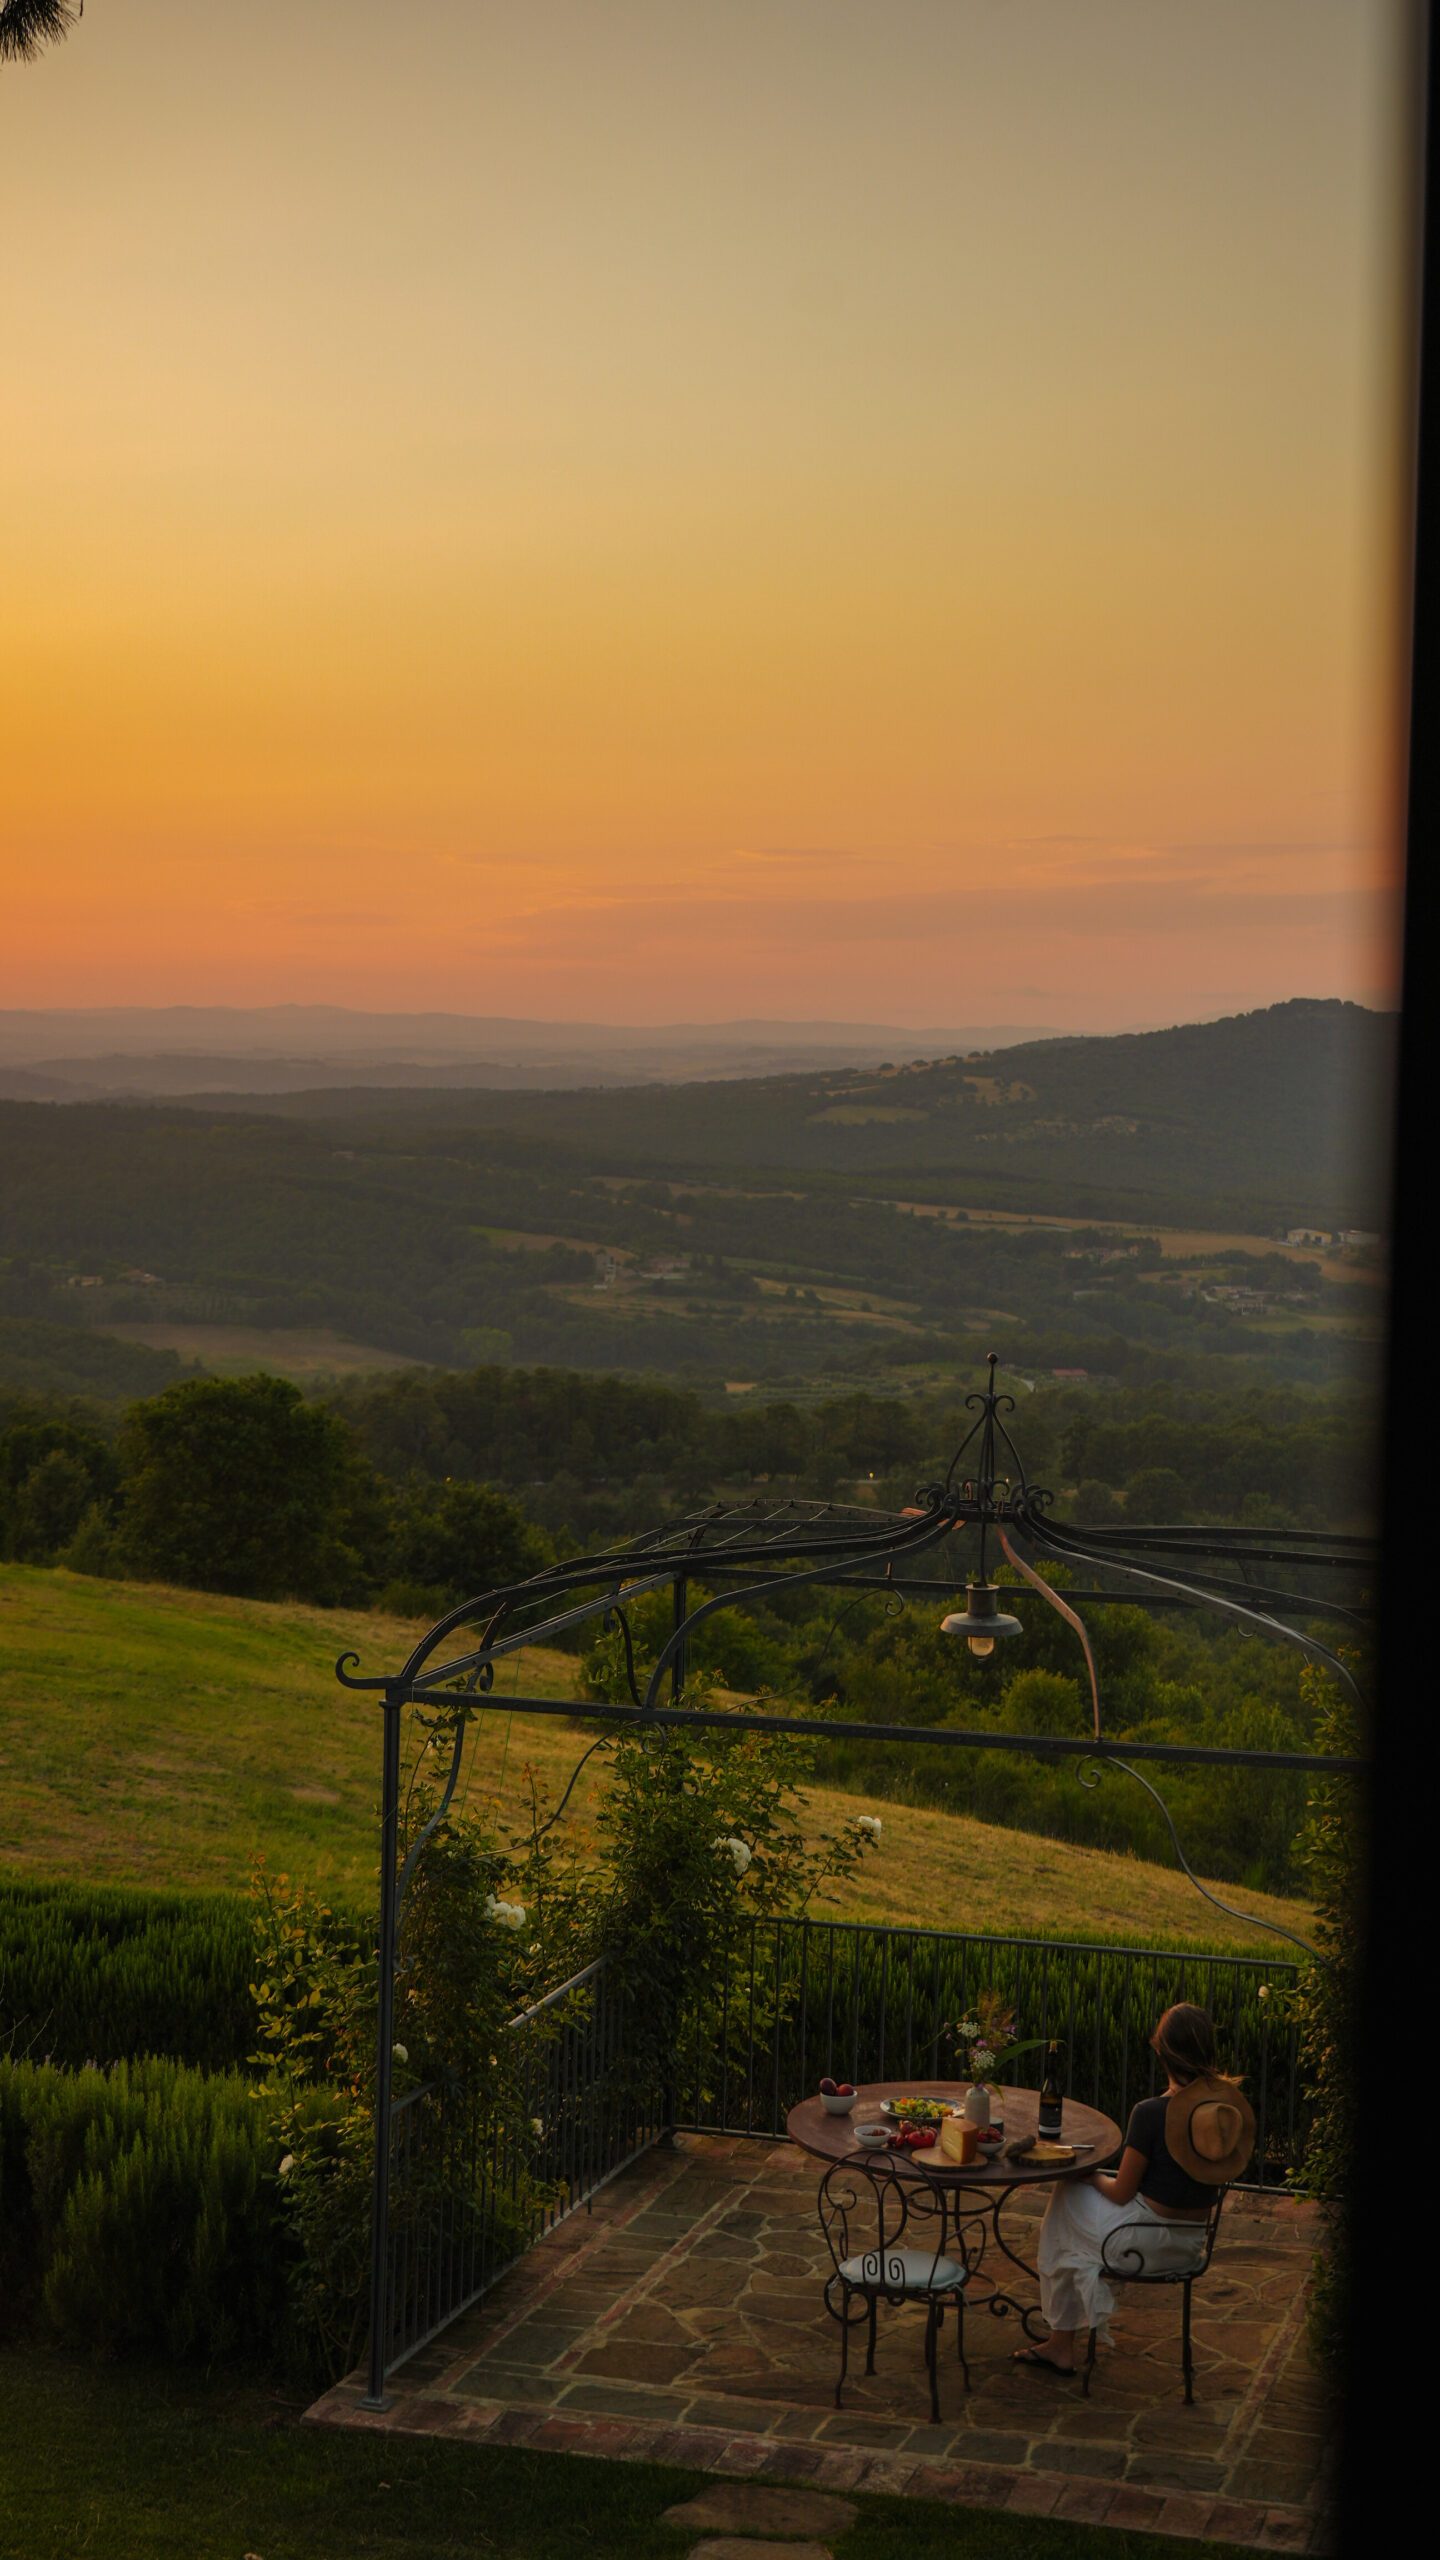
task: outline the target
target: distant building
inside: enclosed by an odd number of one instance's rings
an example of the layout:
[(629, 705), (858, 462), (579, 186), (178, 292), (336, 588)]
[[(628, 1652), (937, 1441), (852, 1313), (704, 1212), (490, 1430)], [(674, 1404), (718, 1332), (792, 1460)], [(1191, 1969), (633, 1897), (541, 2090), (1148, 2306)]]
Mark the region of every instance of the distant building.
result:
[(1051, 1374), (1057, 1381), (1078, 1383), (1087, 1381), (1089, 1373), (1086, 1368), (1060, 1367), (1052, 1369)]
[(1326, 1247), (1332, 1242), (1331, 1232), (1301, 1227), (1287, 1231), (1284, 1241), (1291, 1246), (1311, 1246)]

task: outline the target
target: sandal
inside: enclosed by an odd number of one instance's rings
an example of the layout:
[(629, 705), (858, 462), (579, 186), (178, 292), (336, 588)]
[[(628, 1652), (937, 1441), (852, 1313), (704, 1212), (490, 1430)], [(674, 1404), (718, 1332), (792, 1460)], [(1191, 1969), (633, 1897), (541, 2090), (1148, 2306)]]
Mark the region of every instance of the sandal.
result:
[(1032, 2347), (1026, 2347), (1014, 2351), (1012, 2359), (1015, 2363), (1042, 2370), (1062, 2379), (1074, 2379), (1076, 2367), (1062, 2367)]

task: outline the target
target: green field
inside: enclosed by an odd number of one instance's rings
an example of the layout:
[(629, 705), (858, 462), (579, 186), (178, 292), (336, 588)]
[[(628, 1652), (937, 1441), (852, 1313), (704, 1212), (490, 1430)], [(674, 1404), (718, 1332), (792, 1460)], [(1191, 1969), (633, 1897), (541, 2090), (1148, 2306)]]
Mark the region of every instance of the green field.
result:
[[(370, 1698), (342, 1692), (333, 1677), (336, 1654), (353, 1648), (371, 1673), (398, 1666), (418, 1630), (398, 1620), (89, 1578), (46, 1568), (0, 1565), (0, 1872), (39, 1878), (221, 1888), (242, 1887), (257, 1857), (353, 1900), (374, 1895), (380, 1712)], [(937, 1810), (885, 1803), (882, 1847), (836, 1907), (850, 1917), (1002, 1933), (1224, 1943), (1251, 1952), (1277, 1952), (1275, 1942), (1212, 1914), (1177, 1873), (1120, 1855), (1008, 1830)], [(506, 1838), (527, 1827), (531, 1776), (543, 1801), (558, 1797), (584, 1743), (567, 1719), (526, 1719), (510, 1702), (527, 1694), (572, 1695), (575, 1657), (535, 1650), (515, 1658), (470, 1743), (465, 1800)], [(575, 1835), (585, 1849), (605, 1763), (598, 1754), (572, 1800)], [(1227, 1886), (1224, 1898), (1305, 1932), (1300, 1906)], [(864, 1810), (856, 1797), (817, 1784), (809, 1802), (827, 1827)]]
[(421, 1365), (407, 1355), (354, 1341), (326, 1328), (292, 1328), (160, 1321), (156, 1322), (117, 1322), (110, 1328), (115, 1338), (155, 1350), (172, 1350), (186, 1363), (197, 1363), (212, 1374), (238, 1376), (263, 1371), (287, 1377), (308, 1386), (330, 1379), (359, 1374), (374, 1374)]

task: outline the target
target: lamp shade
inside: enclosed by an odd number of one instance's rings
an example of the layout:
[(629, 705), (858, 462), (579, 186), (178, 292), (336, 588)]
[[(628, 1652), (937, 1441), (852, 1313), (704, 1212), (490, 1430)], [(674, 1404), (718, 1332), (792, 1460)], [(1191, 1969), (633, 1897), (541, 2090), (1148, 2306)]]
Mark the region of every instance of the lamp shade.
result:
[(941, 1632), (965, 1638), (976, 1658), (984, 1658), (993, 1652), (996, 1640), (1022, 1633), (1021, 1620), (998, 1611), (998, 1587), (992, 1583), (967, 1583), (967, 1603), (964, 1611), (949, 1614), (942, 1621)]

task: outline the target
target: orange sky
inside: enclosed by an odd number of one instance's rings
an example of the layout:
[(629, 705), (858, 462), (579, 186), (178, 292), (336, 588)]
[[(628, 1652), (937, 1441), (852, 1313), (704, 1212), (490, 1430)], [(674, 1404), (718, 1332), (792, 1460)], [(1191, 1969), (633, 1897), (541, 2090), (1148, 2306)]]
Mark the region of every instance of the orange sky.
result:
[(643, 1022), (752, 1014), (1123, 1027), (1314, 993), (1389, 996), (1397, 428), (1398, 0), (486, 0), (253, 0), (244, 11), (177, 0), (94, 0), (73, 36), (36, 65), (0, 70), (0, 364), (0, 1005), (323, 1000)]

